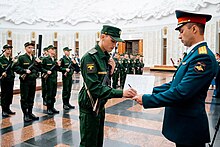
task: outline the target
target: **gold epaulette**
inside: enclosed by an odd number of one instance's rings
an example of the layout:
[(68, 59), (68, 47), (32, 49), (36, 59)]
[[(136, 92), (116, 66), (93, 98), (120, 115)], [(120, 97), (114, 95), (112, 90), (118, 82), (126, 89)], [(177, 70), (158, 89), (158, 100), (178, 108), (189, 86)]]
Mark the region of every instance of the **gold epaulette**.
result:
[(199, 54), (207, 54), (207, 50), (206, 46), (203, 46), (199, 48), (198, 51)]

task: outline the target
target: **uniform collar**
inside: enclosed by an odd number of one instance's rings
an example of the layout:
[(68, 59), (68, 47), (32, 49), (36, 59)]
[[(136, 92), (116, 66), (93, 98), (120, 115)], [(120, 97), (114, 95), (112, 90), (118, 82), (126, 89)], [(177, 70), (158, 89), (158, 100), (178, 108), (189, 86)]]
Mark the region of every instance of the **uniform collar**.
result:
[(205, 41), (201, 41), (193, 45), (187, 49), (187, 54), (189, 54), (192, 50), (193, 48), (202, 43), (205, 43)]
[(95, 48), (98, 52), (98, 55), (102, 58), (107, 58), (105, 59), (109, 60), (110, 56), (108, 52), (105, 51), (104, 53), (98, 44), (95, 46)]

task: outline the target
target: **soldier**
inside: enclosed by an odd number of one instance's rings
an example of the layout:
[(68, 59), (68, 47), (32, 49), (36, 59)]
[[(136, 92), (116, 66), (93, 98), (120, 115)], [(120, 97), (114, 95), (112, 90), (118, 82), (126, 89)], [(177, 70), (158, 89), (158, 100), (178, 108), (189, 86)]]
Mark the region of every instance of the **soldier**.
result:
[(42, 60), (37, 59), (32, 55), (34, 47), (34, 44), (29, 42), (26, 42), (24, 45), (26, 53), (20, 56), (19, 57), (17, 61), (13, 66), (16, 73), (20, 74), (20, 78), (19, 76), (20, 82), (20, 87), (21, 101), (20, 99), (21, 106), (24, 116), (24, 121), (27, 122), (34, 120), (39, 120), (39, 117), (36, 117), (32, 112), (33, 107), (34, 103), (35, 94), (36, 84), (36, 80), (38, 76), (38, 65), (35, 64), (42, 62), (40, 61)]
[(122, 71), (120, 76), (121, 80), (120, 84), (122, 85), (120, 85), (122, 90), (124, 87), (125, 82), (126, 78), (126, 76), (129, 72), (129, 68), (130, 64), (129, 57), (127, 53), (126, 54), (125, 52), (124, 57), (121, 64)]
[(129, 74), (134, 74), (135, 72), (135, 61), (134, 63), (135, 59), (134, 61), (135, 56), (132, 54), (130, 54), (130, 59), (129, 70)]
[(142, 69), (142, 65), (140, 60), (140, 56), (141, 55), (137, 54), (135, 62), (135, 74), (140, 75), (142, 74), (142, 70), (140, 69)]
[(46, 91), (47, 109), (47, 114), (51, 115), (60, 113), (54, 107), (54, 106), (56, 99), (55, 99), (57, 91), (57, 72), (59, 69), (60, 63), (61, 62), (56, 60), (58, 59), (55, 59), (56, 52), (55, 51), (56, 47), (52, 46), (54, 45), (49, 45), (48, 47), (48, 51), (49, 55), (43, 59), (42, 64), (43, 79), (44, 78), (45, 78), (46, 84)]
[(3, 48), (5, 51), (3, 55), (3, 56), (0, 57), (0, 63), (2, 67), (1, 68), (1, 75), (0, 80), (1, 78), (1, 97), (2, 115), (4, 117), (8, 117), (9, 115), (13, 115), (16, 113), (11, 111), (10, 106), (12, 104), (13, 94), (14, 79), (15, 77), (14, 72), (11, 67), (12, 66), (13, 60), (11, 56), (13, 46), (7, 44), (3, 46)]
[(114, 58), (113, 58), (115, 63), (115, 67), (114, 72), (112, 78), (113, 80), (112, 87), (116, 89), (118, 85), (119, 78), (120, 72), (120, 66), (119, 59), (120, 61), (119, 56), (119, 54), (117, 53), (116, 52)]
[[(42, 91), (43, 105), (47, 106), (45, 105), (47, 105), (46, 100), (46, 82), (42, 75), (42, 72), (41, 75), (41, 81)], [(48, 56), (48, 49), (46, 46), (43, 50), (43, 57), (39, 58), (42, 60), (43, 60), (43, 58)]]
[(63, 107), (65, 110), (74, 109), (75, 107), (76, 106), (72, 106), (69, 101), (70, 101), (71, 92), (72, 86), (72, 78), (74, 70), (76, 66), (76, 61), (71, 59), (69, 56), (70, 56), (70, 51), (73, 50), (68, 48), (68, 47), (67, 47), (63, 48), (63, 50), (65, 55), (61, 58), (61, 69), (60, 67), (62, 74), (63, 89), (62, 92)]
[(141, 76), (143, 74), (144, 66), (143, 56), (141, 54), (140, 58), (141, 66)]
[[(111, 52), (116, 45), (116, 42), (123, 41), (120, 37), (121, 30), (115, 27), (104, 25), (100, 37), (100, 41), (94, 48), (90, 50), (82, 57), (81, 62), (81, 72), (84, 82), (83, 86), (79, 93), (79, 101), (78, 99), (79, 104), (80, 116), (79, 115), (80, 121), (80, 134), (81, 138), (80, 147), (102, 147), (103, 143), (104, 126), (105, 112), (105, 108), (104, 106), (108, 99), (113, 98), (130, 97), (136, 95), (136, 91), (130, 88), (130, 89), (122, 91), (123, 90), (117, 90), (109, 87), (109, 74), (113, 74), (114, 69), (115, 65), (114, 60), (110, 57), (109, 52)], [(109, 65), (113, 66), (109, 72)]]
[(152, 94), (137, 95), (134, 99), (145, 108), (150, 108), (165, 107), (165, 110), (163, 122), (163, 130), (162, 132), (165, 137), (176, 144), (176, 147), (206, 147), (205, 143), (210, 142), (210, 137), (208, 119), (206, 112), (205, 105), (205, 101), (210, 84), (213, 78), (217, 72), (217, 63), (214, 55), (204, 40), (204, 34), (205, 26), (206, 22), (210, 20), (212, 16), (205, 14), (199, 14), (177, 10), (176, 11), (176, 16), (178, 20), (178, 25), (176, 29), (179, 31), (179, 38), (184, 45), (188, 47), (187, 54), (179, 66), (173, 77), (171, 82), (155, 87)]

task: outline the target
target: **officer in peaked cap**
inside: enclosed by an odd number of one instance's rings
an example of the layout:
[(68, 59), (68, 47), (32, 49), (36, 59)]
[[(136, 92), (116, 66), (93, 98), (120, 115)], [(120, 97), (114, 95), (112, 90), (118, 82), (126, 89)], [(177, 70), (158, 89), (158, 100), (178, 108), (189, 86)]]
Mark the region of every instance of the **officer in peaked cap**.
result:
[(176, 144), (176, 147), (205, 147), (205, 143), (210, 142), (210, 137), (208, 120), (205, 108), (205, 101), (210, 84), (217, 72), (217, 63), (214, 55), (204, 40), (204, 31), (206, 22), (211, 19), (211, 15), (205, 14), (199, 14), (177, 10), (176, 12), (176, 16), (178, 20), (178, 25), (176, 29), (179, 31), (179, 38), (183, 44), (187, 47), (187, 54), (180, 64), (171, 82), (164, 84), (160, 86), (154, 87), (152, 94), (142, 94), (134, 97), (133, 99), (135, 100), (145, 108), (150, 108), (165, 107), (165, 110), (163, 122), (163, 128), (162, 132), (165, 137)]
[(11, 45), (7, 44), (3, 46), (3, 49), (6, 49), (11, 48), (12, 50), (13, 46)]
[[(100, 40), (98, 44), (84, 55), (81, 60), (81, 71), (84, 83), (82, 88), (79, 93), (79, 98), (78, 98), (80, 114), (80, 136), (81, 138), (80, 147), (88, 147), (86, 146), (95, 147), (102, 147), (103, 145), (104, 126), (105, 112), (105, 104), (108, 99), (112, 98), (131, 97), (137, 94), (133, 89), (126, 90), (122, 90), (114, 89), (109, 86), (110, 78), (110, 74), (112, 75), (114, 70), (115, 64), (114, 60), (110, 57), (109, 53), (115, 48), (117, 42), (121, 42), (123, 41), (120, 37), (121, 33), (121, 29), (112, 26), (104, 25), (101, 31)], [(113, 66), (110, 71), (109, 65)], [(94, 104), (98, 104), (95, 106)]]
[(178, 19), (178, 23), (176, 29), (174, 30), (179, 30), (182, 26), (188, 23), (197, 23), (205, 25), (207, 21), (208, 22), (210, 19), (211, 21), (212, 16), (208, 14), (202, 14), (187, 12), (179, 10), (177, 10), (175, 11), (176, 15), (177, 19)]

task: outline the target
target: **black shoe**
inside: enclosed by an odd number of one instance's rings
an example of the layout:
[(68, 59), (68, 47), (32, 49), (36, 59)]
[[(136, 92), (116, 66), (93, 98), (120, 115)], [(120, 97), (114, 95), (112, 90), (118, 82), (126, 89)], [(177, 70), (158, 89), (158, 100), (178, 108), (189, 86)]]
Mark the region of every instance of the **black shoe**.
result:
[(53, 109), (48, 109), (47, 112), (48, 115), (53, 115), (54, 114), (52, 110)]
[(9, 109), (8, 112), (8, 114), (13, 115), (17, 114), (15, 113), (17, 112), (14, 112)]
[(75, 109), (75, 106), (74, 106), (70, 104), (68, 104), (68, 107), (71, 109)]
[(9, 117), (9, 114), (7, 112), (3, 111), (2, 113), (2, 117)]
[(29, 118), (33, 120), (39, 120), (39, 117), (37, 117), (32, 113), (33, 114), (29, 114)]
[(33, 120), (29, 118), (29, 115), (25, 114), (24, 116), (24, 120), (25, 122), (29, 122)]
[(63, 109), (68, 110), (71, 108), (67, 105), (63, 105)]
[(52, 112), (58, 114), (59, 114), (59, 111), (54, 108), (52, 108)]
[(47, 103), (44, 99), (43, 101), (43, 105), (46, 106), (47, 106)]

